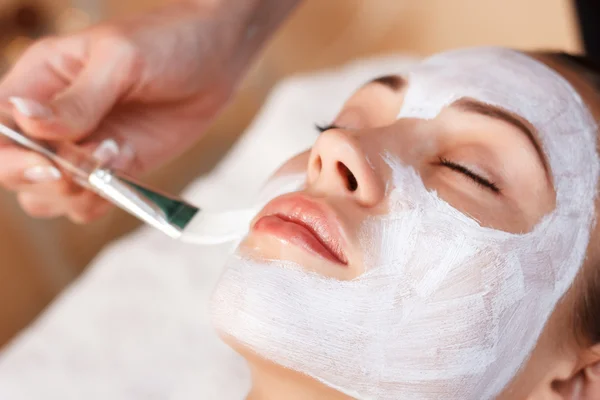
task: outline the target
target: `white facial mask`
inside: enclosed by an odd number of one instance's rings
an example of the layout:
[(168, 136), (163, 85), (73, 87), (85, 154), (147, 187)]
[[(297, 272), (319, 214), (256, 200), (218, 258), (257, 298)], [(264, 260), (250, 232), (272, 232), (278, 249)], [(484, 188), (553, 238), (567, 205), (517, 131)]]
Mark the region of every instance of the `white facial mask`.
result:
[(513, 234), (483, 227), (426, 189), (416, 173), (391, 156), (383, 155), (393, 172), (390, 197), (392, 210), (388, 216), (366, 220), (360, 236), (367, 272), (353, 281), (339, 281), (307, 272), (300, 266), (285, 262), (262, 263), (236, 256), (231, 259), (212, 300), (215, 326), (264, 357), (286, 367), (307, 374), (340, 391), (359, 399), (412, 399), (483, 400), (495, 397), (525, 362), (558, 300), (571, 284), (584, 259), (594, 212), (594, 199), (599, 163), (595, 148), (595, 124), (578, 95), (564, 79), (545, 66), (520, 53), (504, 49), (486, 48), (450, 52), (428, 59), (411, 72), (404, 104), (398, 118), (435, 118), (444, 107), (465, 96), (499, 107), (525, 118), (536, 130), (548, 159), (556, 191), (556, 208), (529, 233)]

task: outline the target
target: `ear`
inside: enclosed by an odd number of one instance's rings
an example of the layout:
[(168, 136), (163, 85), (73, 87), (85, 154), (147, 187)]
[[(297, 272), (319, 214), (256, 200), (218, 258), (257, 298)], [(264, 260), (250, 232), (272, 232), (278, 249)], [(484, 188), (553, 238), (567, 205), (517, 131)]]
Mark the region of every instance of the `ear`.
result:
[(581, 365), (574, 370), (572, 376), (566, 379), (555, 379), (553, 383), (554, 398), (564, 400), (587, 400), (600, 399), (600, 345), (596, 345), (586, 351), (581, 358)]

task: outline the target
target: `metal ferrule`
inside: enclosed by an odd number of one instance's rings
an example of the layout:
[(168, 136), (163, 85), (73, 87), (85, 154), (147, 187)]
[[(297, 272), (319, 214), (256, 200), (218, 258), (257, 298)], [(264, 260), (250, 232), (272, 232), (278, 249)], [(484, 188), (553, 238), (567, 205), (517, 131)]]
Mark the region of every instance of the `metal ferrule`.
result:
[(173, 238), (179, 238), (182, 234), (184, 228), (200, 209), (185, 202), (179, 198), (167, 195), (145, 186), (118, 172), (102, 168), (98, 168), (91, 173), (87, 182), (96, 193), (147, 223)]

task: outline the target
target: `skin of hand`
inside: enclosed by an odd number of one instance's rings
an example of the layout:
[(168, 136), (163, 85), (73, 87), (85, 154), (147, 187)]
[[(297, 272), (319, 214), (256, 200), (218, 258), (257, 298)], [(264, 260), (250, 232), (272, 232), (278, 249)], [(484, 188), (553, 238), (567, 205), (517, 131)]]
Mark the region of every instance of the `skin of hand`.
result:
[[(98, 159), (129, 174), (138, 175), (156, 168), (178, 155), (197, 141), (210, 122), (226, 103), (251, 59), (277, 25), (293, 7), (295, 1), (284, 1), (286, 7), (276, 7), (279, 13), (264, 15), (270, 3), (250, 0), (222, 0), (171, 4), (153, 12), (123, 20), (102, 24), (69, 36), (46, 38), (33, 44), (0, 83), (0, 109), (18, 124), (23, 131), (34, 138), (75, 142)], [(20, 205), (30, 216), (50, 218), (65, 215), (75, 222), (84, 223), (99, 218), (110, 208), (109, 204), (93, 193), (79, 187), (43, 157), (13, 145), (4, 140), (0, 144), (0, 185), (17, 193)], [(253, 27), (253, 36), (247, 33)]]

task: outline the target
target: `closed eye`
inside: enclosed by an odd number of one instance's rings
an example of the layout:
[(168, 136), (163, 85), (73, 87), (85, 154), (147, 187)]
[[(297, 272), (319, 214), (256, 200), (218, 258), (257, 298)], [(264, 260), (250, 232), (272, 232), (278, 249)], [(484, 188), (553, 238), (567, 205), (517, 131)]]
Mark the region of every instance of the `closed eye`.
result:
[(315, 124), (315, 127), (319, 133), (322, 133), (328, 130), (333, 129), (339, 129), (340, 127), (333, 124), (323, 125)]
[(493, 182), (476, 174), (466, 167), (442, 157), (439, 157), (439, 165), (449, 168), (464, 175), (480, 186), (490, 190), (497, 195), (501, 192), (499, 187)]

